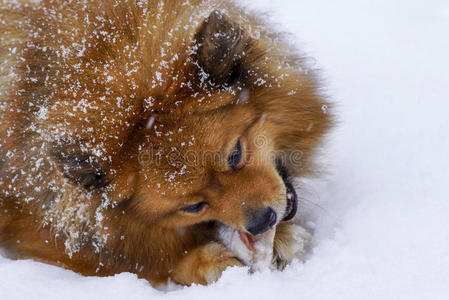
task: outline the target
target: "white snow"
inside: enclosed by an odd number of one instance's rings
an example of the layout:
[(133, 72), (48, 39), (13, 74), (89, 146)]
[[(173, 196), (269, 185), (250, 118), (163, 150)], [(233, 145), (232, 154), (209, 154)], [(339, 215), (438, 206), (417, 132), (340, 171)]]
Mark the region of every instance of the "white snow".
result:
[(196, 286), (166, 293), (155, 289), (132, 274), (122, 274), (107, 278), (84, 277), (67, 270), (31, 261), (14, 261), (0, 255), (0, 299), (284, 299), (449, 299), (449, 53), (449, 2), (445, 0), (422, 1), (414, 0), (342, 0), (338, 1), (310, 0), (246, 0), (251, 7), (274, 10), (272, 18), (280, 27), (295, 33), (291, 38), (312, 57), (322, 72), (330, 99), (337, 104), (338, 127), (329, 137), (322, 161), (329, 174), (325, 179), (304, 181), (302, 195), (307, 201), (304, 205), (304, 218), (315, 226), (313, 246), (304, 264), (295, 263), (283, 272), (262, 272), (248, 275), (245, 268), (230, 268), (218, 282), (208, 287)]

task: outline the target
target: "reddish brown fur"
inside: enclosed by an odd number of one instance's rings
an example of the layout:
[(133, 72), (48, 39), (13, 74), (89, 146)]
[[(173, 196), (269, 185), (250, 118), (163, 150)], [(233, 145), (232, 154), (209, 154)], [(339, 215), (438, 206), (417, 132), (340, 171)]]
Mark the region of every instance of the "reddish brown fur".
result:
[[(285, 188), (273, 162), (273, 154), (290, 158), (301, 153), (300, 161), (285, 161), (291, 176), (304, 176), (313, 171), (311, 159), (323, 135), (330, 126), (330, 120), (311, 73), (301, 70), (301, 59), (257, 18), (246, 14), (232, 4), (215, 1), (191, 0), (187, 6), (176, 0), (161, 0), (139, 5), (134, 1), (109, 1), (90, 1), (85, 8), (76, 1), (45, 1), (35, 8), (32, 4), (10, 5), (3, 1), (0, 12), (0, 43), (0, 245), (16, 257), (31, 258), (71, 269), (82, 274), (106, 276), (126, 271), (133, 272), (157, 284), (166, 282), (169, 277), (182, 284), (206, 283), (228, 266), (240, 263), (216, 239), (214, 220), (242, 230), (253, 212), (265, 206), (275, 207), (279, 211), (285, 210)], [(238, 173), (226, 166), (226, 158), (240, 137), (244, 150), (244, 160)], [(189, 214), (180, 209), (205, 200), (209, 204), (200, 214)], [(228, 48), (230, 55), (223, 60), (217, 60), (214, 43)], [(218, 29), (230, 34), (232, 41), (212, 39)]]

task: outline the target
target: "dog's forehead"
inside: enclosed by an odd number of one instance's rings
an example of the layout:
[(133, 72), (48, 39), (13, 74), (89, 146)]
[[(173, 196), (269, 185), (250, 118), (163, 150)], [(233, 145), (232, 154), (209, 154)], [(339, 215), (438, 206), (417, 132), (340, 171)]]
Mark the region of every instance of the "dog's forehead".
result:
[(177, 104), (182, 110), (184, 114), (212, 112), (218, 110), (223, 107), (230, 104), (237, 103), (239, 94), (239, 89), (232, 86), (222, 90), (210, 90), (206, 87), (199, 93), (190, 94), (181, 99), (182, 103)]
[(152, 114), (148, 121), (151, 126), (149, 133), (156, 137), (163, 138), (165, 143), (170, 143), (182, 139), (188, 139), (184, 142), (199, 140), (207, 141), (214, 136), (232, 133), (232, 130), (226, 131), (227, 127), (231, 127), (235, 129), (249, 122), (254, 118), (254, 114), (251, 108), (240, 104), (229, 104), (215, 109), (202, 111), (197, 111), (194, 113), (187, 112), (181, 113), (172, 113)]
[(237, 84), (227, 86), (215, 86), (205, 85), (197, 87), (193, 90), (188, 90), (174, 86), (166, 91), (156, 93), (155, 95), (147, 96), (146, 100), (142, 103), (142, 108), (146, 114), (156, 112), (170, 117), (183, 115), (213, 112), (229, 105), (236, 104), (247, 104), (251, 99), (252, 93), (249, 88), (245, 88)]

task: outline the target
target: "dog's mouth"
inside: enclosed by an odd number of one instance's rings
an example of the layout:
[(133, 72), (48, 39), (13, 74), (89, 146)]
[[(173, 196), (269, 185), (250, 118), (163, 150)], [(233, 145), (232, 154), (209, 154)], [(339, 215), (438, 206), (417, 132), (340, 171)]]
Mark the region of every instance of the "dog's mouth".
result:
[(298, 203), (297, 195), (292, 183), (290, 174), (289, 173), (286, 167), (282, 164), (278, 162), (276, 164), (276, 168), (284, 183), (286, 190), (286, 199), (287, 205), (285, 213), (283, 217), (282, 221), (288, 221), (294, 218), (295, 214), (296, 215)]
[[(288, 221), (294, 218), (297, 212), (298, 200), (297, 195), (292, 183), (290, 174), (285, 166), (280, 163), (276, 163), (276, 168), (284, 183), (286, 190), (286, 209), (282, 221)], [(241, 230), (238, 230), (239, 236), (241, 240), (245, 245), (251, 252), (256, 253), (256, 249), (254, 245), (257, 238), (250, 234)]]
[(289, 181), (284, 181), (284, 182), (286, 186), (287, 193), (286, 191), (287, 205), (286, 212), (282, 221), (287, 221), (293, 219), (296, 214), (297, 210), (297, 203), (298, 205), (297, 195), (295, 190), (293, 187), (292, 183)]
[(255, 243), (256, 241), (254, 236), (241, 230), (238, 230), (239, 236), (244, 245), (248, 248), (251, 252), (256, 253), (257, 251), (255, 247)]

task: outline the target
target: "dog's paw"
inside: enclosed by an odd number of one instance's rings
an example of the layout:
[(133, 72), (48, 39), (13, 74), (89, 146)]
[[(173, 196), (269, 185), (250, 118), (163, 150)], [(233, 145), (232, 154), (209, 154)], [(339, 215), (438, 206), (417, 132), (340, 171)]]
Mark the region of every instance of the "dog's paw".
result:
[(303, 262), (304, 258), (305, 252), (310, 242), (312, 237), (310, 233), (304, 228), (291, 222), (283, 222), (277, 225), (276, 232), (274, 239), (274, 247), (273, 260), (272, 262), (275, 268), (279, 270), (283, 270), (292, 260), (297, 259)]
[(243, 264), (237, 259), (233, 253), (229, 251), (221, 244), (213, 242), (191, 251), (183, 258), (172, 273), (171, 278), (176, 282), (183, 285), (199, 284), (206, 285), (216, 281), (220, 278), (223, 271), (227, 268), (233, 266), (243, 266)]

